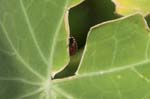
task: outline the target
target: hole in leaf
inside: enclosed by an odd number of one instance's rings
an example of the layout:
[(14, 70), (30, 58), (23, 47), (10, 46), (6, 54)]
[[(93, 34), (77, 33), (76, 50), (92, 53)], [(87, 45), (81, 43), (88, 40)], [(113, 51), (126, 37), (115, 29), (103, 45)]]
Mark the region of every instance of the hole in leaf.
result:
[(70, 33), (70, 37), (72, 37), (72, 36), (76, 39), (78, 46), (78, 50), (76, 54), (72, 56), (70, 56), (70, 61), (68, 65), (61, 71), (55, 74), (54, 78), (52, 79), (58, 79), (66, 77), (75, 75), (75, 73), (77, 70), (81, 59), (82, 53), (83, 52), (86, 41), (87, 36), (89, 29), (93, 26), (97, 24), (99, 24), (106, 21), (111, 20), (118, 18), (122, 17), (121, 16), (115, 13), (115, 7), (114, 3), (110, 0), (85, 0), (85, 1), (78, 5), (74, 7), (69, 10), (69, 19)]
[(146, 21), (150, 29), (150, 14), (149, 14), (145, 16)]

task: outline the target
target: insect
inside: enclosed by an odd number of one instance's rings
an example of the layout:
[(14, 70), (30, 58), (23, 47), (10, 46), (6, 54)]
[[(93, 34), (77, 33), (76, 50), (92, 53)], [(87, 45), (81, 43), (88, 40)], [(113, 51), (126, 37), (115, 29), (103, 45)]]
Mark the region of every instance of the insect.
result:
[(77, 43), (74, 37), (70, 37), (69, 40), (69, 52), (70, 56), (74, 55), (77, 51), (78, 48)]

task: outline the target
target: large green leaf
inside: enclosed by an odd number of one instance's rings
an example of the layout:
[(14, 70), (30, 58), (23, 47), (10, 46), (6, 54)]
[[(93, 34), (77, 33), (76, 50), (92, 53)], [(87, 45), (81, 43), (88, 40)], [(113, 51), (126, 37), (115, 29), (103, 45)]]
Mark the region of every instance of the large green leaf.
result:
[[(52, 70), (55, 71), (61, 68), (68, 63), (69, 59), (68, 50), (68, 35), (65, 29), (64, 20), (63, 22), (65, 13), (70, 5), (73, 4), (73, 0), (0, 0), (0, 90), (0, 98), (3, 99), (49, 99), (52, 95), (52, 89), (51, 91), (52, 82), (51, 80)], [(78, 3), (80, 0), (74, 0), (74, 3)]]
[(116, 5), (116, 12), (122, 15), (126, 15), (137, 12), (140, 13), (142, 13), (144, 15), (150, 13), (150, 0), (113, 0), (111, 1), (115, 1), (114, 2)]
[[(150, 76), (149, 61), (149, 50), (150, 44), (149, 35), (149, 31), (148, 31), (141, 15), (135, 15), (125, 18), (120, 19), (116, 21), (109, 22), (94, 28), (90, 32), (84, 53), (77, 76), (66, 79), (59, 80), (53, 81), (51, 79), (52, 71), (55, 71), (61, 68), (68, 63), (67, 40), (67, 33), (65, 32), (65, 28), (63, 20), (65, 12), (70, 5), (74, 2), (70, 0), (9, 0), (0, 0), (0, 89), (0, 98), (5, 99), (75, 99), (116, 99), (120, 98), (125, 99), (129, 99), (150, 98), (149, 89), (150, 88), (149, 81)], [(79, 2), (75, 2), (76, 5)]]
[(81, 62), (80, 67), (78, 71), (77, 76), (66, 80), (55, 81), (53, 88), (59, 93), (64, 97), (57, 98), (60, 99), (116, 99), (150, 99), (150, 62), (149, 58), (150, 52), (149, 47), (150, 49), (150, 42), (149, 31), (146, 25), (142, 16), (138, 14), (124, 18), (122, 18), (116, 21), (107, 22), (101, 25), (94, 27), (89, 34), (87, 42)]

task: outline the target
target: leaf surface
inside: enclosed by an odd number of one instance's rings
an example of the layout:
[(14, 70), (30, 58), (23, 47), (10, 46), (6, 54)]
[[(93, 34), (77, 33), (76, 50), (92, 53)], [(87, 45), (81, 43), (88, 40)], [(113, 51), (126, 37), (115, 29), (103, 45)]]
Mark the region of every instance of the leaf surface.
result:
[[(104, 23), (93, 28), (90, 32), (88, 36), (87, 42), (78, 72), (76, 77), (73, 77), (69, 79), (60, 81), (56, 81), (55, 84), (56, 90), (63, 90), (62, 96), (71, 97), (68, 99), (126, 99), (150, 99), (150, 90), (149, 92), (150, 86), (150, 66), (149, 68), (150, 63), (149, 58), (150, 53), (149, 47), (150, 49), (150, 43), (149, 30), (146, 25), (142, 16), (138, 14), (130, 16), (123, 18), (117, 20)], [(61, 97), (60, 99), (66, 99)]]
[[(0, 0), (0, 89), (1, 87), (0, 96), (3, 99), (49, 99), (53, 97), (52, 88), (51, 90), (52, 83), (51, 79), (52, 71), (55, 71), (61, 68), (68, 63), (69, 59), (68, 50), (68, 35), (69, 35), (66, 31), (64, 21), (64, 17), (67, 10), (71, 3), (72, 5), (74, 0), (16, 0)], [(75, 0), (74, 3), (80, 2), (79, 0)]]
[[(51, 80), (52, 72), (57, 70), (61, 68), (68, 63), (69, 60), (67, 51), (68, 49), (67, 35), (63, 19), (68, 7), (73, 3), (73, 1), (67, 0), (23, 0), (0, 0), (0, 70), (0, 89), (1, 87), (0, 96), (3, 99), (92, 99), (94, 96), (94, 99), (119, 99), (117, 98), (125, 99), (150, 98), (149, 90), (150, 88), (149, 82), (150, 77), (149, 58), (150, 53), (149, 52), (150, 42), (149, 31), (145, 24), (142, 15), (134, 15), (114, 21), (108, 22), (97, 27), (93, 28), (89, 34), (84, 54), (81, 61), (79, 70), (77, 75), (71, 78), (53, 81)], [(77, 4), (79, 0), (76, 0), (75, 4)]]

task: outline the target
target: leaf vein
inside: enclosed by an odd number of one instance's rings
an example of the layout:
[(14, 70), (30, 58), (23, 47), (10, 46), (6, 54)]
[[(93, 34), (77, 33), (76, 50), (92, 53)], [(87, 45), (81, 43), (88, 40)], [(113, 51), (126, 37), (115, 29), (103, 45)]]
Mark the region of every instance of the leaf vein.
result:
[(138, 63), (127, 65), (121, 67), (113, 68), (106, 70), (95, 72), (87, 73), (76, 75), (78, 76), (74, 78), (82, 78), (86, 77), (97, 76), (101, 75), (108, 74), (121, 71), (133, 68), (134, 67), (139, 67), (141, 65), (145, 64), (149, 62), (148, 60), (143, 60), (145, 61), (142, 61)]
[(3, 81), (10, 81), (21, 82), (26, 84), (33, 85), (41, 86), (43, 84), (41, 83), (40, 83), (28, 81), (22, 78), (12, 78), (4, 77), (0, 77), (0, 80)]
[(12, 42), (10, 38), (6, 29), (2, 23), (0, 23), (1, 26), (8, 41), (10, 45), (14, 51), (14, 54), (15, 52), (17, 56), (21, 63), (24, 64), (25, 67), (31, 72), (41, 79), (44, 80), (44, 77), (42, 76), (36, 71), (32, 68), (31, 67), (28, 63), (25, 62), (25, 61), (18, 52)]
[(25, 7), (22, 0), (20, 0), (20, 3), (24, 16), (28, 27), (33, 40), (38, 51), (42, 59), (47, 66), (48, 66), (48, 62), (40, 48), (40, 47), (36, 39), (33, 28), (32, 27), (27, 13), (25, 9)]
[[(59, 30), (60, 31), (63, 20), (64, 16), (63, 13), (64, 15), (64, 10), (61, 15), (61, 17), (58, 24), (55, 32), (54, 31), (54, 36), (52, 40), (53, 47), (51, 47), (50, 54), (48, 55), (50, 55), (48, 59), (49, 59), (49, 63), (51, 64), (49, 64), (50, 68), (49, 70), (51, 70), (53, 64), (53, 60), (54, 54), (56, 48), (56, 44), (57, 38), (59, 34)], [(68, 1), (69, 0), (65, 0), (68, 2), (65, 3), (64, 8), (67, 6), (69, 2)], [(51, 72), (47, 72), (49, 73)], [(50, 74), (48, 74), (48, 75), (49, 75)]]
[(54, 90), (62, 95), (68, 99), (74, 99), (73, 96), (72, 96), (60, 88), (59, 88), (55, 86), (54, 89)]
[(148, 78), (144, 77), (145, 76), (138, 71), (138, 70), (133, 67), (132, 70), (134, 72), (142, 79), (143, 79), (149, 83), (150, 83), (150, 80)]
[(43, 91), (44, 89), (43, 88), (39, 88), (39, 89), (33, 92), (31, 92), (29, 93), (16, 98), (12, 98), (15, 99), (23, 99), (37, 94)]

